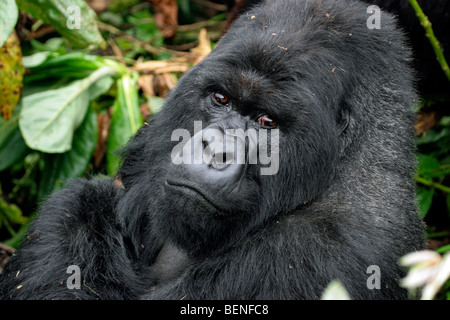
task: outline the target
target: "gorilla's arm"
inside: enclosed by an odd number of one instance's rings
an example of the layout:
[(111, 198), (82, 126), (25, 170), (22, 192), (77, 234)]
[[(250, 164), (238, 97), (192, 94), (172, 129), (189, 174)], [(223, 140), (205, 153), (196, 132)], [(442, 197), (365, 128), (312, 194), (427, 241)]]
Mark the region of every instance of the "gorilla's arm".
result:
[[(16, 255), (12, 257), (0, 279), (0, 296), (4, 298), (23, 299), (100, 299), (105, 296), (109, 298), (135, 298), (133, 291), (139, 288), (138, 278), (133, 271), (115, 215), (115, 207), (123, 191), (114, 186), (111, 180), (104, 180), (80, 180), (72, 182), (68, 187), (52, 195), (41, 207), (40, 213), (29, 228), (28, 233)], [(80, 289), (68, 289), (67, 281), (74, 271), (67, 273), (67, 268), (72, 265), (79, 266), (81, 273)]]

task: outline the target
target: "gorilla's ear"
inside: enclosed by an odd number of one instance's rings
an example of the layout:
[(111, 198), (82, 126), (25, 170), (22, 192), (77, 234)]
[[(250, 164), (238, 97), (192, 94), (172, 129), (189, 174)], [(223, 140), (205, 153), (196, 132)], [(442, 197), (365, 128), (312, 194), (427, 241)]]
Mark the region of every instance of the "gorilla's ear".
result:
[(347, 128), (349, 124), (350, 118), (350, 112), (349, 108), (345, 105), (343, 105), (340, 109), (338, 113), (337, 121), (339, 130), (339, 135), (343, 134)]

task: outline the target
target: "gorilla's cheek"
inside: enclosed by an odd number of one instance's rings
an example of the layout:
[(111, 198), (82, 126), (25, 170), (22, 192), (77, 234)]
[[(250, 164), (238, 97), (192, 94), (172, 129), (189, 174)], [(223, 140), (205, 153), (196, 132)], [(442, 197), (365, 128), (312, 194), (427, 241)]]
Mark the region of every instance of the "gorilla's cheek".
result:
[(290, 132), (289, 135), (283, 135), (280, 141), (279, 164), (279, 171), (274, 175), (260, 176), (261, 199), (260, 206), (266, 215), (271, 215), (292, 210), (301, 205), (312, 200), (326, 189), (333, 177), (337, 159), (339, 156), (338, 152), (339, 138), (338, 134), (333, 126), (323, 127), (317, 126), (322, 129), (312, 128), (302, 132)]

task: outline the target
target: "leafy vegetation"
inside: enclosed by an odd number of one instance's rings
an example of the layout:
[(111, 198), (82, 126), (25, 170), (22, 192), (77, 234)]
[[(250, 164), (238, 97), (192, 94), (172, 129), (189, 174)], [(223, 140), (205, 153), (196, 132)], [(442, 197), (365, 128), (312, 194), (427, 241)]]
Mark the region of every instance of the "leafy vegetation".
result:
[[(65, 184), (68, 179), (99, 174), (114, 176), (120, 161), (116, 154), (148, 117), (157, 112), (179, 77), (208, 53), (226, 26), (226, 7), (209, 1), (191, 1), (179, 0), (176, 9), (152, 7), (150, 3), (133, 0), (121, 1), (97, 1), (96, 12), (82, 0), (3, 0), (0, 12), (0, 113), (0, 210), (0, 242), (13, 247), (19, 244), (41, 201), (51, 193)], [(415, 176), (418, 185), (417, 196), (422, 218), (427, 222), (430, 248), (442, 253), (450, 251), (450, 101), (449, 97), (426, 97), (418, 110), (417, 135), (419, 168)], [(158, 15), (172, 13), (172, 19), (164, 20), (182, 23), (162, 26)], [(450, 299), (450, 290), (447, 284), (445, 298)]]
[(20, 243), (27, 225), (34, 215), (41, 201), (52, 192), (64, 185), (67, 180), (83, 176), (101, 174), (113, 176), (119, 164), (117, 153), (144, 122), (144, 118), (159, 110), (166, 95), (176, 83), (178, 77), (210, 51), (211, 43), (205, 36), (201, 41), (206, 48), (198, 47), (200, 28), (205, 26), (218, 37), (223, 27), (224, 13), (216, 11), (209, 15), (196, 16), (208, 23), (185, 28), (170, 42), (175, 49), (171, 49), (164, 45), (166, 39), (154, 20), (154, 11), (150, 4), (137, 1), (113, 1), (108, 8), (100, 9), (98, 14), (83, 1), (63, 0), (19, 1), (7, 0), (0, 13), (0, 88), (2, 92), (0, 103), (0, 241), (15, 248)]

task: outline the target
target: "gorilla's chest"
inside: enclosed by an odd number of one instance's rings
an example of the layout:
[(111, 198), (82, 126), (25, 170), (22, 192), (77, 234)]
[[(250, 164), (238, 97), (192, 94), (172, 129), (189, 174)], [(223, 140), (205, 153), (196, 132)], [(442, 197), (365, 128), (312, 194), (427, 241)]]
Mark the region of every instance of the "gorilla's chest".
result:
[(163, 285), (176, 280), (180, 278), (184, 273), (188, 271), (191, 265), (191, 262), (186, 253), (182, 250), (176, 247), (172, 243), (166, 242), (163, 246), (156, 259), (154, 264), (152, 266), (152, 275), (155, 279), (156, 285)]

